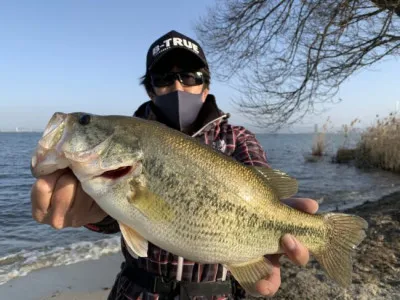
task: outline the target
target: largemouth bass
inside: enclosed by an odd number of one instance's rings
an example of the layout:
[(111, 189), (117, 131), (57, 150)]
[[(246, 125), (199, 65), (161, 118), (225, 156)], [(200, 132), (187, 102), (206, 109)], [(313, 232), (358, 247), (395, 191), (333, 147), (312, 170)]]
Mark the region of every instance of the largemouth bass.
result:
[(297, 192), (297, 181), (281, 171), (260, 167), (246, 166), (182, 133), (155, 122), (132, 117), (116, 116), (101, 116), (84, 113), (55, 113), (49, 122), (39, 142), (31, 163), (32, 174), (36, 177), (49, 174), (58, 169), (70, 168), (81, 183), (83, 190), (94, 199), (103, 210), (119, 222), (121, 232), (130, 250), (138, 256), (147, 257), (148, 241), (172, 253), (200, 263), (219, 263), (224, 265), (249, 294), (258, 296), (255, 282), (270, 275), (272, 264), (265, 258), (266, 254), (282, 253), (280, 238), (287, 233), (292, 234), (305, 245), (324, 268), (329, 276), (342, 286), (348, 286), (351, 282), (352, 267), (351, 256), (353, 251), (365, 237), (366, 221), (360, 217), (338, 213), (328, 213), (317, 215), (307, 214), (284, 205), (279, 199), (290, 197)]

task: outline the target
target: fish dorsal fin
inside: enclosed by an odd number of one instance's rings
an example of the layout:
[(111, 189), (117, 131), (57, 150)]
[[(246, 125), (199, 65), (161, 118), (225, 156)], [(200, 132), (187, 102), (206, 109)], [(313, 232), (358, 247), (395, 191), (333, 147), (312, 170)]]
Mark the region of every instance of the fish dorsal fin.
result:
[(147, 257), (148, 245), (148, 241), (146, 240), (138, 233), (135, 230), (120, 222), (119, 221), (119, 226), (122, 234), (129, 250), (130, 250), (140, 257)]
[(270, 168), (256, 166), (252, 166), (258, 173), (262, 175), (268, 185), (274, 188), (279, 198), (282, 199), (288, 198), (292, 196), (297, 193), (298, 189), (298, 184), (296, 179), (291, 177), (285, 173), (281, 171)]

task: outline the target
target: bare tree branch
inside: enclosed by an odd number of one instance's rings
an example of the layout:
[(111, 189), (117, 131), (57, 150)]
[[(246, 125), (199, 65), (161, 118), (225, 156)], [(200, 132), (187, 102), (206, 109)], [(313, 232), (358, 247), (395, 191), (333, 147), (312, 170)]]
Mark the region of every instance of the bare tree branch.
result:
[(196, 27), (196, 32), (205, 48), (216, 76), (223, 80), (237, 80), (239, 95), (235, 103), (244, 114), (251, 116), (257, 125), (264, 127), (275, 127), (296, 122), (314, 109), (316, 104), (333, 101), (342, 83), (355, 72), (390, 56), (398, 56), (400, 52), (400, 0), (230, 0), (218, 0), (215, 7), (209, 9), (207, 15), (200, 19)]

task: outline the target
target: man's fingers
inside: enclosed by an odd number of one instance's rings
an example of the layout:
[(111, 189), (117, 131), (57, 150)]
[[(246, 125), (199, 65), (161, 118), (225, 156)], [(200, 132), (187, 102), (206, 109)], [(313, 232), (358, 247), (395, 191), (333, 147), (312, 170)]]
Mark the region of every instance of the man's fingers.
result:
[[(261, 295), (269, 297), (274, 295), (278, 290), (280, 286), (281, 282), (280, 264), (279, 259), (281, 255), (268, 255), (267, 259), (272, 263), (273, 267), (271, 275), (267, 278), (260, 280), (256, 283), (256, 289)], [(308, 262), (309, 258), (309, 254), (308, 250), (289, 234), (285, 234), (281, 240), (282, 247), (289, 258), (295, 263), (300, 265), (304, 265)]]
[(294, 208), (302, 211), (307, 213), (314, 214), (318, 211), (319, 206), (317, 202), (315, 200), (307, 198), (289, 198), (287, 199), (283, 199), (282, 202)]
[(77, 182), (76, 189), (74, 195), (75, 198), (70, 207), (67, 213), (65, 221), (65, 226), (78, 227), (85, 225), (85, 221), (88, 217), (90, 209), (93, 204), (93, 200), (83, 191), (81, 185)]
[(74, 202), (75, 194), (77, 184), (77, 180), (69, 171), (61, 176), (58, 180), (51, 199), (50, 209), (48, 217), (48, 223), (52, 226), (57, 229), (63, 228), (69, 224), (65, 224), (67, 215)]
[(103, 220), (107, 215), (107, 213), (106, 213), (93, 201), (94, 202), (90, 210), (90, 218), (86, 220), (85, 224), (81, 224), (84, 225), (86, 225), (90, 223), (93, 224), (97, 223)]
[(281, 240), (281, 244), (287, 256), (290, 260), (298, 265), (302, 265), (302, 266), (306, 265), (309, 260), (309, 250), (296, 240), (293, 236), (289, 234), (285, 234), (282, 238)]
[(52, 194), (58, 180), (66, 171), (64, 170), (59, 170), (49, 175), (43, 176), (36, 180), (31, 189), (31, 197), (32, 215), (35, 220), (39, 222), (43, 222), (47, 214), (50, 207), (51, 203)]
[(41, 223), (48, 224), (57, 229), (61, 229), (67, 227), (79, 227), (91, 223), (96, 223), (104, 219), (107, 215), (94, 201), (91, 197), (86, 194), (83, 190), (77, 179), (69, 169), (65, 169), (57, 171), (52, 174), (42, 177), (35, 182), (31, 191), (32, 215), (35, 220)]
[(278, 290), (281, 284), (280, 266), (273, 263), (273, 267), (271, 275), (267, 278), (259, 280), (256, 284), (256, 288), (257, 290), (261, 295), (269, 297), (274, 295)]
[(83, 191), (81, 184), (77, 181), (76, 180), (75, 200), (72, 204), (69, 211), (72, 215), (77, 215), (88, 212), (93, 204), (93, 202), (89, 196)]
[(279, 260), (281, 256), (281, 254), (277, 254), (273, 255), (267, 255), (266, 258), (271, 262), (272, 266), (273, 266), (271, 275), (269, 277), (259, 280), (256, 284), (256, 288), (257, 290), (261, 295), (269, 297), (274, 295), (278, 290), (281, 282), (280, 269), (280, 264)]
[(104, 219), (107, 215), (96, 203), (92, 198), (83, 191), (82, 187), (79, 183), (76, 188), (75, 197), (73, 204), (68, 213), (66, 221), (68, 226), (76, 227), (80, 227), (85, 225), (89, 223), (95, 223), (99, 222)]

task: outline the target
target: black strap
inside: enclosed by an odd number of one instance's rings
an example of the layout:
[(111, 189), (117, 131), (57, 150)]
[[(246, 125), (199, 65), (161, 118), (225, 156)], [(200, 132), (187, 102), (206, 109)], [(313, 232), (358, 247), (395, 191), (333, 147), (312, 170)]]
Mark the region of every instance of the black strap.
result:
[(194, 283), (190, 282), (183, 282), (167, 279), (161, 276), (156, 276), (155, 274), (147, 272), (146, 270), (140, 269), (133, 265), (122, 263), (122, 271), (121, 275), (127, 277), (135, 283), (149, 292), (158, 294), (167, 298), (172, 298), (179, 295), (182, 300), (188, 299), (195, 296), (205, 296), (209, 298), (216, 295), (233, 294), (232, 283), (230, 280), (225, 281), (207, 282)]

